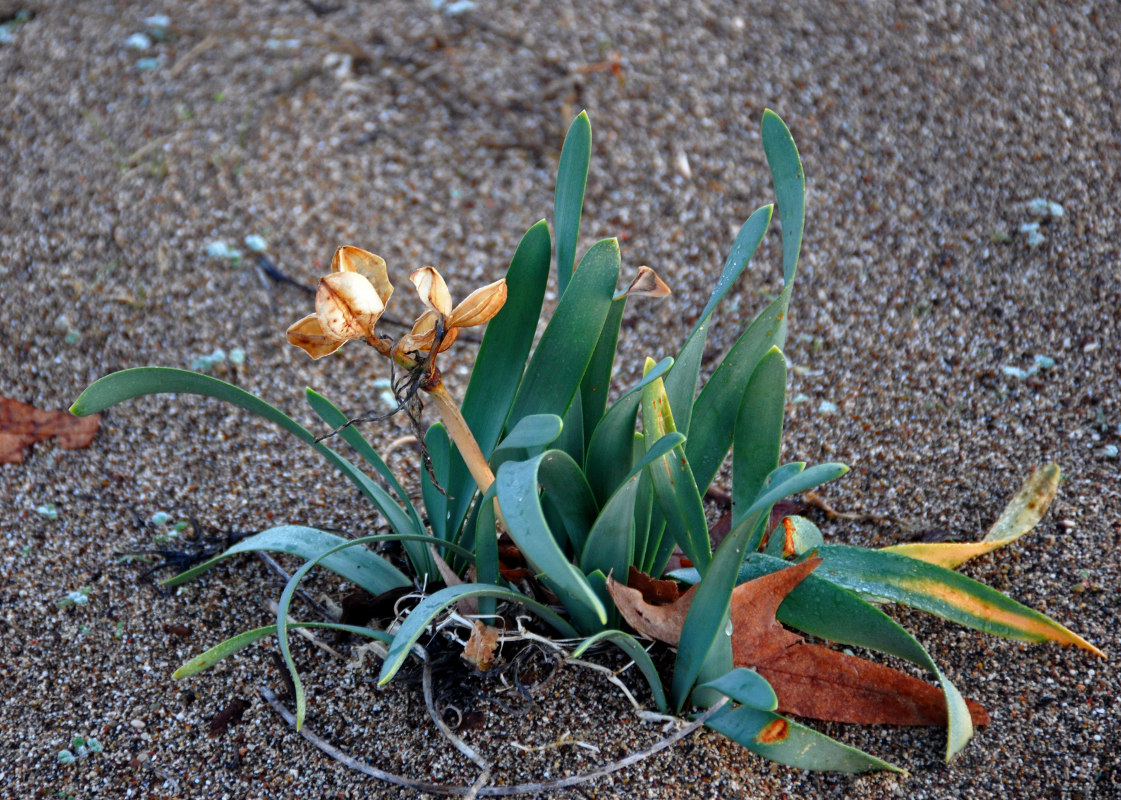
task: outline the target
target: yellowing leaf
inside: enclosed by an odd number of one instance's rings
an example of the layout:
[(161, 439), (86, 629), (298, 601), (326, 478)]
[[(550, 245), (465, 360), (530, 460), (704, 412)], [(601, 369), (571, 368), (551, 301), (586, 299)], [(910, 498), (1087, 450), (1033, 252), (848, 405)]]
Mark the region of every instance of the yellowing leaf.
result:
[(911, 543), (892, 546), (882, 549), (946, 568), (953, 569), (975, 557), (995, 550), (1017, 540), (1036, 526), (1046, 512), (1056, 494), (1061, 475), (1059, 465), (1052, 463), (1034, 471), (1011, 501), (986, 535), (982, 541), (954, 543)]

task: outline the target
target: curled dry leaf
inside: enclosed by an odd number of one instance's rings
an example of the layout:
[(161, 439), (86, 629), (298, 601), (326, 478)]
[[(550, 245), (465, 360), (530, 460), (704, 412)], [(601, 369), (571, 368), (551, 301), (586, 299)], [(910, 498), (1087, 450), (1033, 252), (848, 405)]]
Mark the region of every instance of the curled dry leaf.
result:
[(474, 624), (474, 628), (464, 649), (463, 658), (480, 671), (487, 671), (493, 664), (498, 643), (499, 633), (498, 629), (476, 620)]
[(1061, 476), (1061, 470), (1057, 464), (1051, 463), (1034, 470), (981, 541), (975, 542), (937, 542), (907, 543), (883, 549), (950, 569), (954, 569), (972, 558), (998, 549), (1017, 540), (1035, 527), (1041, 520), (1056, 495)]
[(65, 449), (77, 449), (87, 447), (92, 441), (99, 427), (101, 415), (96, 414), (85, 417), (76, 417), (65, 411), (46, 411), (10, 398), (0, 397), (0, 463), (21, 463), (25, 455), (25, 449), (37, 442), (56, 437), (59, 445)]
[(615, 300), (624, 296), (631, 297), (646, 297), (658, 299), (663, 298), (671, 294), (671, 289), (657, 274), (653, 269), (647, 266), (640, 266), (635, 277), (627, 289), (616, 294)]
[[(731, 596), (732, 649), (734, 666), (753, 668), (770, 682), (778, 698), (778, 711), (823, 720), (863, 724), (944, 725), (948, 721), (944, 696), (936, 686), (880, 664), (817, 645), (807, 644), (799, 635), (782, 627), (775, 615), (785, 596), (822, 562), (818, 557), (738, 585)], [(639, 589), (624, 586), (609, 578), (607, 588), (625, 620), (639, 633), (676, 646), (696, 588), (692, 588), (669, 605), (652, 605)], [(967, 700), (975, 726), (989, 723), (988, 715), (979, 704)]]

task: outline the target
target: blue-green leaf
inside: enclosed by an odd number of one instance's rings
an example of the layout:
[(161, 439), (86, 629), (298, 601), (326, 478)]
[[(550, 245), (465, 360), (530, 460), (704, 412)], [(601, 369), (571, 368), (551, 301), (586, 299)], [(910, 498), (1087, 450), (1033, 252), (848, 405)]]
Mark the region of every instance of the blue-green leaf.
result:
[(703, 684), (699, 688), (713, 689), (727, 696), (737, 703), (761, 710), (774, 711), (778, 705), (777, 696), (767, 680), (753, 670), (741, 667), (733, 670), (716, 679)]
[(566, 135), (559, 162), (554, 202), (554, 221), (556, 241), (556, 257), (558, 286), (561, 296), (566, 291), (572, 276), (591, 154), (591, 127), (587, 113), (582, 111), (573, 122)]
[(667, 707), (664, 689), (658, 671), (648, 653), (639, 641), (629, 634), (618, 630), (606, 630), (585, 639), (571, 655), (578, 659), (592, 647), (604, 641), (609, 641), (620, 647), (628, 657), (632, 659), (649, 684), (655, 704), (660, 712), (665, 713)]
[(761, 360), (753, 372), (741, 401), (734, 430), (732, 478), (733, 521), (742, 518), (736, 510), (748, 507), (760, 493), (767, 477), (778, 465), (781, 449), (781, 438), (784, 414), (787, 373), (785, 360), (779, 348), (772, 348)]
[(775, 187), (778, 209), (782, 225), (784, 280), (787, 285), (793, 284), (803, 235), (805, 212), (805, 181), (802, 163), (793, 139), (786, 125), (777, 114), (767, 108), (764, 113), (761, 126), (761, 133), (764, 151), (770, 167)]

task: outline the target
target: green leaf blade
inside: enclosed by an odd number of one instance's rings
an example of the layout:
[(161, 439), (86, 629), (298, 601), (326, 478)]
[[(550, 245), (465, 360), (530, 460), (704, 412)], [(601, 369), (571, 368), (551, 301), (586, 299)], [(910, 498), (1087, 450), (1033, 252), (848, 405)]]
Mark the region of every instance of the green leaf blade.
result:
[(591, 154), (591, 125), (586, 111), (582, 111), (571, 124), (564, 141), (559, 162), (554, 201), (554, 222), (556, 241), (556, 261), (559, 293), (563, 296), (572, 277)]

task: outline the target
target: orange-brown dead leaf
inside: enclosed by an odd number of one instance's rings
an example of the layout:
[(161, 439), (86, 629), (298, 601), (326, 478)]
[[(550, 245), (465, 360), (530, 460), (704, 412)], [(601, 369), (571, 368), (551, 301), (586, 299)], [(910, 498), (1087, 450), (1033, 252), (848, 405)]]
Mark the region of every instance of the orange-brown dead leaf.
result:
[[(753, 668), (766, 678), (777, 694), (779, 711), (817, 719), (862, 724), (943, 725), (947, 723), (945, 697), (938, 687), (886, 666), (821, 646), (805, 643), (801, 636), (782, 627), (775, 617), (778, 607), (787, 594), (822, 562), (815, 558), (737, 586), (732, 595), (730, 617), (733, 626), (732, 645), (734, 666)], [(988, 715), (979, 704), (968, 702), (975, 725), (988, 724)]]
[[(731, 596), (732, 649), (734, 666), (753, 668), (767, 679), (778, 697), (778, 711), (822, 720), (862, 724), (943, 725), (948, 721), (944, 695), (938, 687), (891, 668), (819, 645), (807, 644), (800, 635), (784, 628), (776, 619), (776, 613), (785, 596), (822, 562), (818, 557), (738, 585)], [(695, 586), (668, 605), (655, 605), (647, 600), (640, 589), (624, 586), (609, 578), (606, 587), (626, 621), (639, 633), (676, 646), (695, 591)], [(989, 716), (978, 703), (967, 701), (975, 725), (989, 724)], [(759, 734), (774, 737), (768, 741), (780, 741), (787, 731), (777, 729)]]
[(643, 593), (638, 589), (625, 586), (609, 577), (607, 581), (607, 590), (624, 618), (637, 632), (675, 646), (679, 643), (682, 628), (696, 589), (692, 587), (672, 603), (665, 605), (652, 605), (643, 598)]
[(92, 441), (99, 427), (101, 415), (97, 414), (86, 417), (75, 417), (65, 411), (46, 411), (10, 398), (0, 397), (0, 463), (22, 463), (26, 449), (37, 442), (56, 437), (60, 446), (66, 449), (86, 448)]
[(463, 658), (480, 671), (487, 671), (493, 664), (498, 641), (499, 633), (498, 629), (476, 620), (474, 624), (474, 628), (464, 649)]
[(672, 580), (654, 578), (631, 565), (628, 572), (627, 586), (639, 590), (647, 603), (657, 606), (670, 604), (677, 600), (681, 594), (677, 583)]

